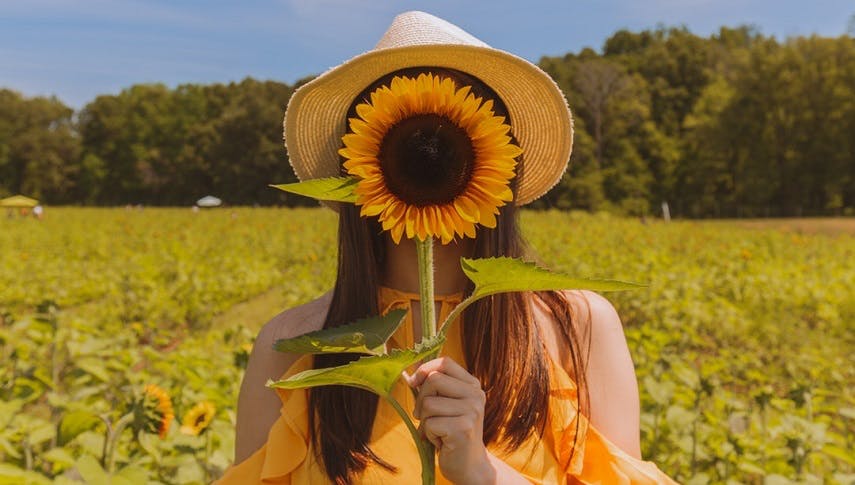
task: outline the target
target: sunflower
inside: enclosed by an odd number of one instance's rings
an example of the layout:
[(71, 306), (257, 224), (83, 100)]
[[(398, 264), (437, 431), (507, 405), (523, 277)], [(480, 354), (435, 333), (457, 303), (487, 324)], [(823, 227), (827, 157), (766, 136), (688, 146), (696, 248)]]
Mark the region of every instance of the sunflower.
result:
[(212, 402), (204, 401), (197, 404), (186, 413), (182, 420), (182, 425), (180, 429), (181, 433), (194, 436), (201, 434), (209, 425), (215, 416), (216, 408)]
[(171, 401), (167, 392), (158, 386), (153, 384), (147, 384), (144, 389), (142, 404), (142, 408), (146, 422), (146, 427), (152, 431), (156, 430), (161, 438), (165, 437), (170, 425), (174, 418), (174, 413)]
[(426, 73), (415, 78), (395, 76), (389, 85), (382, 86), (370, 93), (370, 100), (356, 106), (357, 117), (349, 119), (350, 133), (343, 136), (344, 147), (338, 153), (345, 159), (344, 166), (349, 174), (359, 179), (355, 192), (361, 216), (377, 216), (384, 230), (388, 230), (397, 244), (405, 233), (407, 238), (439, 237), (445, 245), (457, 236), (475, 237), (475, 224), (495, 228), (498, 208), (513, 200), (510, 181), (514, 176), (517, 158), (523, 151), (512, 142), (504, 117), (495, 115), (492, 101), (472, 95), (470, 86), (457, 87), (453, 80)]

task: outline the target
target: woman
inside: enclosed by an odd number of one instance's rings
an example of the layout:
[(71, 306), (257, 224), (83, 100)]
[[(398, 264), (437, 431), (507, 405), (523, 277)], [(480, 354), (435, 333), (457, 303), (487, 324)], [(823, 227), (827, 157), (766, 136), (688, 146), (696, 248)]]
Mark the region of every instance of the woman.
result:
[[(413, 235), (425, 229), (387, 202), (400, 199), (419, 207), (444, 207), (433, 213), (448, 218), (434, 250), (436, 302), (440, 322), (472, 288), (459, 263), (461, 257), (527, 256), (517, 228), (517, 207), (543, 195), (564, 173), (572, 142), (572, 122), (562, 94), (547, 75), (528, 62), (492, 48), (445, 21), (419, 11), (398, 16), (376, 49), (327, 72), (301, 88), (290, 100), (284, 129), (292, 165), (301, 179), (382, 169), (381, 197), (387, 210), (371, 211), (369, 202), (339, 205), (339, 263), (335, 288), (321, 298), (278, 315), (262, 329), (254, 347), (239, 397), (235, 465), (225, 474), (222, 483), (417, 482), (420, 470), (417, 452), (403, 423), (389, 406), (370, 393), (349, 387), (328, 387), (273, 393), (264, 383), (302, 370), (344, 364), (354, 355), (299, 356), (274, 352), (273, 342), (399, 308), (409, 308), (405, 322), (390, 340), (390, 347), (408, 347), (420, 340), (419, 283)], [(609, 301), (591, 291), (504, 293), (474, 303), (453, 326), (441, 357), (421, 364), (402, 380), (393, 395), (419, 420), (421, 432), (437, 447), (438, 480), (454, 483), (673, 483), (651, 463), (640, 461), (639, 408), (635, 374), (619, 318)], [(466, 89), (460, 99), (474, 100), (495, 119), (509, 120), (509, 146), (522, 148), (522, 153), (501, 146), (494, 151), (515, 154), (507, 195), (494, 181), (505, 170), (476, 171), (480, 149), (471, 133), (455, 125), (455, 116), (418, 115), (384, 128), (375, 167), (360, 166), (365, 160), (352, 150), (361, 142), (341, 135), (377, 131), (366, 113), (404, 84), (434, 80)], [(377, 186), (361, 193), (378, 195)], [(487, 210), (492, 202), (499, 217)]]

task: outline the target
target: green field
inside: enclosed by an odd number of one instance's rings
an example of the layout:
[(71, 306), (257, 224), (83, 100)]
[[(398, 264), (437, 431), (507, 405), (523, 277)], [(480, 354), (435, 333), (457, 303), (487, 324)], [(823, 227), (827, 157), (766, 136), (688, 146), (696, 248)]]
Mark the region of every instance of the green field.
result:
[[(253, 335), (268, 318), (287, 307), (310, 300), (329, 288), (334, 276), (335, 216), (324, 209), (225, 209), (195, 214), (188, 209), (49, 209), (44, 220), (0, 217), (0, 483), (107, 483), (109, 472), (113, 483), (204, 483), (220, 475), (231, 460), (237, 391)], [(686, 483), (854, 483), (855, 477), (855, 233), (852, 221), (659, 222), (555, 212), (523, 212), (523, 226), (541, 264), (578, 276), (615, 278), (649, 284), (645, 290), (607, 294), (623, 318), (641, 389), (643, 453), (673, 478)], [(146, 384), (155, 384), (167, 392), (176, 418), (162, 439), (147, 424), (140, 397)], [(187, 411), (204, 400), (216, 406), (215, 420), (199, 435), (182, 434), (179, 422)]]

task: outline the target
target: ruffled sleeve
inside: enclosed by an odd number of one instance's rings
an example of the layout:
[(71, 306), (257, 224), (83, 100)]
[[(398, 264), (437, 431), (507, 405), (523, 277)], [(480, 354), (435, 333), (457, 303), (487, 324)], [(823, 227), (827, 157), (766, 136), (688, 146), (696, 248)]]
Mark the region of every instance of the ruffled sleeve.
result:
[(551, 432), (550, 439), (553, 451), (566, 483), (632, 485), (644, 485), (673, 484), (677, 483), (661, 471), (653, 462), (640, 460), (629, 455), (595, 429), (577, 409), (577, 388), (574, 381), (557, 364), (551, 363), (552, 387), (550, 394), (550, 412), (548, 428)]
[[(274, 423), (269, 432), (265, 445), (244, 461), (229, 468), (216, 484), (227, 485), (232, 484), (275, 483), (279, 484), (304, 483), (301, 479), (293, 474), (303, 464), (307, 456), (309, 435), (308, 430), (308, 403), (306, 390), (290, 390), (276, 389), (282, 403), (280, 416)], [(313, 360), (311, 355), (304, 355), (297, 360), (282, 377), (283, 379), (311, 368)]]

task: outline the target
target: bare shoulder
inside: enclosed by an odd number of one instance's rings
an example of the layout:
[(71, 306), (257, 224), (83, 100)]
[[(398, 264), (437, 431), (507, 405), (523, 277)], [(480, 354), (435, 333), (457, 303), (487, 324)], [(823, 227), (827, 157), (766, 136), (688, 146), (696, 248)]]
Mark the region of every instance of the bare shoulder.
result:
[[(575, 351), (581, 353), (584, 363), (591, 351), (593, 328), (604, 326), (613, 325), (617, 314), (611, 303), (604, 297), (592, 291), (584, 290), (564, 290), (558, 292), (570, 306), (570, 328), (573, 332)], [(561, 322), (556, 315), (552, 314), (549, 308), (543, 300), (535, 297), (532, 310), (534, 319), (538, 324), (546, 346), (553, 360), (560, 362), (569, 375), (573, 375), (571, 354), (564, 342), (562, 327), (566, 327), (567, 322)]]
[(332, 297), (331, 291), (318, 298), (302, 305), (285, 310), (274, 317), (263, 326), (256, 338), (249, 360), (244, 380), (245, 385), (248, 377), (264, 379), (262, 384), (266, 383), (266, 379), (280, 377), (300, 356), (274, 351), (273, 345), (277, 340), (290, 338), (321, 329), (323, 325)]
[[(581, 352), (589, 405), (589, 421), (601, 434), (632, 456), (640, 458), (640, 414), (637, 381), (621, 320), (615, 308), (607, 298), (595, 292), (586, 290), (566, 290), (559, 293), (569, 302), (575, 351)], [(547, 348), (555, 362), (559, 362), (569, 375), (575, 375), (571, 356), (561, 329), (567, 325), (550, 312), (546, 304), (537, 298), (532, 309)]]
[(590, 339), (590, 348), (585, 368), (585, 374), (590, 406), (590, 423), (603, 435), (630, 455), (640, 459), (640, 410), (637, 380), (622, 322), (613, 304), (605, 297), (593, 291), (577, 290), (562, 292), (573, 308), (573, 313), (586, 340)]
[(236, 430), (235, 463), (239, 463), (254, 453), (266, 442), (267, 434), (274, 421), (278, 418), (280, 406), (279, 399), (275, 392), (266, 387), (267, 379), (277, 379), (301, 357), (295, 354), (288, 354), (275, 351), (272, 346), (277, 340), (295, 337), (322, 328), (332, 297), (332, 290), (318, 298), (307, 303), (284, 311), (274, 317), (262, 327), (254, 343), (241, 386), (238, 402)]
[(321, 296), (302, 305), (285, 310), (274, 317), (261, 328), (254, 347), (258, 347), (260, 343), (274, 343), (276, 340), (298, 336), (309, 332), (318, 330), (322, 327), (332, 299), (332, 289)]
[(587, 290), (566, 290), (562, 292), (566, 299), (570, 302), (579, 323), (586, 334), (590, 333), (592, 339), (596, 333), (608, 332), (612, 333), (618, 331), (623, 335), (623, 327), (618, 314), (612, 303), (605, 297), (593, 291)]

